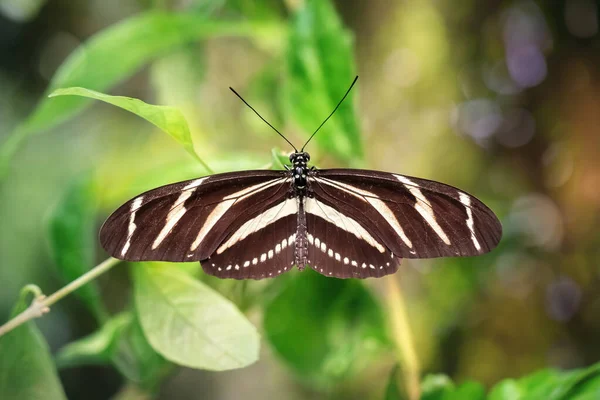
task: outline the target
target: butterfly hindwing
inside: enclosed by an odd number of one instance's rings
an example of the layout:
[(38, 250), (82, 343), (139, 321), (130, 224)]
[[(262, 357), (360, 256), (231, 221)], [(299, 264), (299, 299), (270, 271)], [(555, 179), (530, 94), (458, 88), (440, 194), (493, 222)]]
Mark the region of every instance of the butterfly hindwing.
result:
[(316, 271), (326, 276), (331, 276), (339, 278), (358, 278), (379, 277), (396, 272), (400, 264), (401, 259), (393, 254), (380, 238), (376, 236), (369, 225), (358, 222), (355, 217), (344, 214), (339, 208), (324, 203), (321, 196), (316, 195), (306, 199), (307, 240), (308, 244), (308, 264)]
[(260, 212), (245, 220), (243, 224), (230, 232), (213, 254), (206, 260), (201, 261), (204, 271), (208, 274), (223, 278), (246, 279), (262, 279), (276, 276), (291, 269), (295, 263), (295, 243), (298, 206), (296, 197), (282, 199), (283, 201), (263, 207)]

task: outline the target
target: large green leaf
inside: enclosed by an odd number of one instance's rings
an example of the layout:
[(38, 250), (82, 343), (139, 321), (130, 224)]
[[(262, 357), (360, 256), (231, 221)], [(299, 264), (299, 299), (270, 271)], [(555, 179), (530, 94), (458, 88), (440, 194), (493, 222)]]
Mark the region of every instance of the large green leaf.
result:
[(342, 379), (362, 368), (376, 350), (380, 350), (387, 341), (385, 333), (383, 313), (379, 305), (360, 280), (343, 280), (324, 277), (309, 269), (283, 282), (283, 287), (265, 307), (264, 326), (266, 337), (280, 356), (303, 378), (317, 385), (325, 386), (336, 380)]
[[(51, 213), (49, 220), (49, 239), (52, 256), (63, 278), (68, 282), (72, 281), (88, 271), (95, 265), (95, 253), (97, 237), (95, 216), (97, 207), (96, 190), (88, 175), (72, 184), (67, 190)], [(99, 291), (95, 282), (90, 282), (76, 291), (83, 301), (100, 321), (104, 320), (106, 313), (101, 301)]]
[[(150, 61), (186, 43), (214, 36), (251, 36), (262, 39), (281, 35), (279, 25), (262, 23), (258, 24), (236, 21), (211, 21), (200, 15), (175, 14), (156, 12), (148, 12), (125, 20), (101, 31), (72, 53), (61, 66), (46, 91), (47, 95), (60, 87), (85, 87), (92, 90), (103, 91), (130, 76)], [(5, 173), (11, 158), (26, 138), (33, 134), (49, 128), (73, 116), (88, 104), (89, 100), (76, 97), (65, 97), (58, 99), (43, 99), (31, 115), (9, 136), (0, 149), (0, 177)]]
[(153, 350), (145, 338), (139, 323), (132, 313), (125, 312), (110, 319), (97, 331), (90, 335), (68, 344), (57, 354), (56, 361), (59, 368), (77, 367), (81, 365), (112, 364), (128, 379), (149, 390), (155, 390), (163, 378), (170, 369), (170, 363)]
[(166, 106), (160, 106), (148, 104), (138, 99), (128, 97), (108, 95), (84, 88), (72, 87), (73, 88), (56, 89), (49, 97), (69, 95), (80, 96), (99, 100), (117, 106), (133, 113), (145, 119), (172, 137), (188, 151), (191, 155), (204, 164), (195, 152), (188, 124), (184, 116), (180, 110), (174, 107)]
[[(66, 399), (58, 377), (46, 342), (34, 323), (31, 321), (0, 337), (0, 399), (55, 400)], [(30, 285), (22, 290), (20, 299), (13, 312), (13, 317), (28, 307), (27, 301), (31, 293), (35, 295), (40, 292), (39, 289), (32, 291)]]
[(82, 365), (109, 364), (116, 350), (118, 341), (122, 334), (125, 327), (130, 323), (131, 315), (124, 313), (113, 317), (109, 320), (98, 330), (89, 335), (69, 343), (59, 350), (56, 356), (56, 363), (59, 368), (63, 368), (76, 367)]
[[(350, 85), (355, 76), (355, 66), (352, 35), (343, 26), (330, 0), (306, 0), (294, 16), (290, 33), (287, 61), (286, 102), (286, 112), (307, 134), (311, 134), (334, 108)], [(362, 157), (363, 153), (358, 124), (354, 109), (354, 90), (342, 104), (336, 113), (323, 127), (314, 139), (320, 147), (342, 159), (347, 161)]]
[(124, 327), (118, 339), (116, 347), (111, 355), (111, 361), (122, 374), (130, 380), (136, 383), (147, 390), (154, 391), (158, 389), (163, 379), (172, 370), (172, 364), (154, 350), (148, 342), (144, 334), (138, 319), (136, 315), (129, 315), (128, 323)]
[(181, 365), (196, 368), (220, 371), (244, 367), (253, 363), (258, 359), (259, 336), (255, 328), (231, 302), (204, 284), (193, 279), (175, 265), (152, 263), (142, 263), (134, 266), (135, 294), (136, 306), (143, 332), (154, 349), (169, 360)]

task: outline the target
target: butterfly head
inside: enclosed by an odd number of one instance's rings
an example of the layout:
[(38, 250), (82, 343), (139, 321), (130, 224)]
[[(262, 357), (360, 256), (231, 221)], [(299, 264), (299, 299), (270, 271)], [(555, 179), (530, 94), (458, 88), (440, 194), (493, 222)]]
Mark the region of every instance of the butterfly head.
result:
[(291, 163), (295, 165), (294, 166), (298, 165), (302, 165), (306, 166), (309, 160), (310, 162), (310, 157), (309, 153), (305, 152), (295, 152), (291, 154), (290, 154), (289, 158)]

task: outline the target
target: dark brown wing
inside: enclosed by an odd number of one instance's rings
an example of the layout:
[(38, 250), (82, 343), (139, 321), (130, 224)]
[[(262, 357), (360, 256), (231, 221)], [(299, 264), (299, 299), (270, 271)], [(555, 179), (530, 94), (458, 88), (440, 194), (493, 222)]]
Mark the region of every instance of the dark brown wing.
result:
[[(130, 200), (113, 213), (104, 224), (100, 233), (101, 244), (111, 256), (124, 260), (139, 261), (199, 261), (208, 259), (228, 237), (247, 221), (276, 206), (285, 202), (290, 189), (290, 177), (283, 171), (245, 171), (210, 176), (160, 187), (142, 194)], [(239, 255), (243, 258), (253, 258), (253, 253)], [(250, 252), (255, 251), (250, 247), (245, 247), (245, 251)]]
[(495, 248), (501, 238), (502, 226), (492, 211), (476, 198), (454, 187), (433, 181), (377, 171), (333, 169), (331, 170), (317, 170), (309, 177), (310, 189), (319, 201), (333, 208), (343, 215), (354, 219), (386, 248), (396, 256), (404, 258), (426, 258), (452, 256), (472, 256), (486, 253)]
[(274, 277), (291, 269), (295, 263), (294, 257), (297, 217), (297, 200), (294, 196), (279, 202), (262, 207), (261, 211), (250, 219), (246, 219), (242, 225), (232, 230), (211, 256), (201, 262), (205, 272), (222, 278), (247, 279), (258, 279)]
[(367, 223), (360, 222), (356, 216), (349, 213), (343, 205), (339, 207), (333, 198), (316, 188), (313, 197), (307, 198), (305, 208), (307, 225), (308, 259), (308, 265), (321, 274), (340, 278), (358, 278), (379, 277), (396, 272), (400, 264), (401, 258), (395, 256), (382, 239), (378, 237), (372, 226)]

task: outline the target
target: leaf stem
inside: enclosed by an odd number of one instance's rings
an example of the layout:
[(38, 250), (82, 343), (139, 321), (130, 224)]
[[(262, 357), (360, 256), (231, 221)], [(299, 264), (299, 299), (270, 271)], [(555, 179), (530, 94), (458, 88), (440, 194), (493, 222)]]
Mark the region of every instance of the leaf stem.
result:
[(404, 381), (409, 400), (418, 400), (420, 397), (420, 367), (414, 344), (406, 309), (406, 307), (401, 288), (396, 277), (392, 275), (385, 278), (387, 286), (387, 300), (392, 322), (393, 337), (397, 348), (399, 361), (402, 367)]
[(49, 312), (51, 306), (63, 298), (104, 273), (120, 262), (120, 260), (113, 258), (109, 258), (96, 266), (88, 272), (68, 284), (51, 295), (47, 297), (41, 294), (36, 297), (28, 308), (0, 327), (0, 337), (12, 330), (34, 318), (38, 318)]

